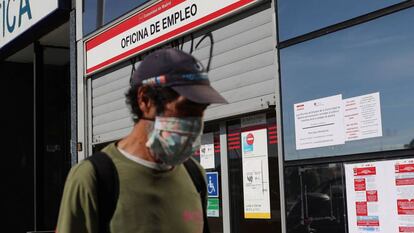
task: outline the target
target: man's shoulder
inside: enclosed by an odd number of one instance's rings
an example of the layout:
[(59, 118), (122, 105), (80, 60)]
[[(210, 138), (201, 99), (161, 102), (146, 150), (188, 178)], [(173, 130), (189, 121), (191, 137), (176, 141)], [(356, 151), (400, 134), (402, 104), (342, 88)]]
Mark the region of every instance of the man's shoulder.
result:
[(189, 158), (196, 164), (196, 165), (199, 171), (200, 171), (204, 178), (205, 176), (206, 178), (206, 172), (205, 170), (202, 166), (197, 160), (192, 157)]
[(89, 185), (95, 182), (96, 178), (93, 166), (89, 160), (83, 160), (80, 162), (72, 167), (68, 175), (67, 180), (66, 182), (71, 184), (74, 185), (80, 185), (84, 186), (85, 185)]
[(115, 157), (119, 154), (119, 150), (118, 152), (116, 144), (117, 143), (113, 142), (109, 144), (102, 149), (101, 152), (105, 153), (110, 157), (113, 159)]

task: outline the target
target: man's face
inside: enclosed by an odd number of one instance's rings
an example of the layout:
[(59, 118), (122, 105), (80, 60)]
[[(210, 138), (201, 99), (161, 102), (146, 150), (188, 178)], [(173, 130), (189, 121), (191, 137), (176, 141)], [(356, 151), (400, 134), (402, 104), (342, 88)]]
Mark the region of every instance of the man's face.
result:
[(205, 109), (207, 108), (208, 104), (201, 104), (193, 102), (189, 100), (183, 96), (179, 96), (175, 101), (170, 102), (165, 105), (164, 110), (163, 116), (168, 117), (203, 117)]

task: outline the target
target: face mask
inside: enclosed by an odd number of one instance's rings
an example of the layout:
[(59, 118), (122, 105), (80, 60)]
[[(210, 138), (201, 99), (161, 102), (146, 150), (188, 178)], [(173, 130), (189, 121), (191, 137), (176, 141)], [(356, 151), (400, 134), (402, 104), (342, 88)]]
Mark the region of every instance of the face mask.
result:
[(172, 117), (156, 117), (153, 131), (149, 134), (149, 138), (146, 145), (154, 156), (165, 164), (174, 166), (183, 163), (199, 149), (200, 145), (201, 135), (203, 128), (203, 121), (201, 117), (176, 118)]

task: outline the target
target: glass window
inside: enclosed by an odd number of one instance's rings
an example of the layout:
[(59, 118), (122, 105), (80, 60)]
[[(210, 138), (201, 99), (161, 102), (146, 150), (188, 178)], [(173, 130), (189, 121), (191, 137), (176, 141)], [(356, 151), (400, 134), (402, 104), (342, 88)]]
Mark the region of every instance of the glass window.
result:
[(139, 6), (149, 1), (150, 0), (123, 0), (121, 4), (119, 0), (105, 0), (105, 5), (104, 10), (105, 8), (104, 17), (104, 24), (106, 24), (121, 16)]
[[(272, 232), (276, 233), (281, 232), (280, 211), (279, 176), (278, 171), (277, 136), (275, 113), (271, 112), (266, 114), (262, 123), (248, 126), (242, 123), (241, 119), (234, 120), (227, 123), (227, 134), (229, 185), (230, 201), (231, 231), (239, 233), (264, 232)], [(259, 133), (252, 133), (257, 136), (251, 138), (252, 141), (266, 137), (267, 141), (264, 145), (267, 145), (267, 152), (268, 172), (268, 177), (263, 176), (267, 171), (256, 172), (260, 171), (260, 167), (266, 167), (259, 157), (259, 167), (251, 168), (257, 165), (257, 160), (243, 161), (242, 145), (242, 136), (249, 132), (263, 132), (264, 129), (264, 133), (261, 138)], [(255, 218), (246, 217), (245, 209), (245, 205), (252, 205), (253, 201), (244, 200), (244, 192), (255, 193), (258, 197), (255, 205), (260, 205), (260, 200), (264, 199), (268, 194), (270, 197), (270, 220), (259, 216)], [(246, 182), (246, 186), (250, 190), (244, 190), (244, 179), (246, 174), (246, 180), (251, 182), (248, 175), (254, 173), (250, 178), (256, 180), (257, 176), (262, 181), (261, 185), (255, 187), (253, 182), (251, 185)], [(243, 168), (249, 168), (249, 172), (243, 172)], [(252, 151), (257, 145), (253, 143)], [(267, 190), (266, 183), (268, 183), (270, 189)], [(253, 192), (256, 187), (258, 192)], [(246, 146), (244, 150), (247, 151)]]
[(370, 0), (361, 1), (355, 0), (350, 0), (346, 1), (340, 0), (278, 0), (279, 35), (280, 36), (279, 41), (285, 40), (334, 24), (377, 10), (394, 4), (402, 1), (400, 0), (384, 0), (380, 1)]
[[(288, 160), (340, 155), (408, 148), (413, 139), (414, 125), (414, 77), (414, 32), (411, 25), (414, 20), (414, 7), (363, 24), (306, 42), (282, 49), (280, 53), (282, 93), (285, 160)], [(382, 121), (382, 136), (373, 138), (345, 142), (345, 144), (309, 149), (296, 150), (295, 139), (294, 104), (330, 96), (341, 94), (343, 99), (377, 92), (380, 96)]]
[(287, 230), (288, 233), (307, 233), (311, 232), (326, 233), (345, 233), (345, 204), (344, 193), (343, 170), (341, 165), (337, 164), (327, 164), (327, 165), (288, 167), (285, 168), (285, 191)]
[(211, 191), (213, 197), (208, 197), (208, 202), (207, 213), (210, 230), (213, 233), (223, 233), (223, 219), (222, 204), (221, 181), (221, 173), (220, 138), (220, 133), (219, 124), (207, 124), (205, 125), (203, 134), (201, 138), (201, 144), (200, 151), (193, 156), (205, 169), (208, 174), (217, 173), (218, 183), (218, 190), (212, 190), (216, 187), (208, 188), (208, 191)]
[(83, 0), (83, 20), (82, 18), (83, 24), (83, 34), (86, 35), (96, 30), (99, 26), (97, 23), (97, 4), (98, 4), (97, 0)]
[[(94, 31), (104, 25), (110, 22), (132, 10), (141, 5), (149, 1), (150, 0), (123, 0), (122, 2), (115, 0), (84, 0), (83, 7), (83, 30), (84, 36)], [(103, 15), (103, 19), (98, 19), (98, 15)], [(98, 13), (103, 11), (103, 14), (98, 14)], [(100, 4), (103, 7), (99, 7)]]

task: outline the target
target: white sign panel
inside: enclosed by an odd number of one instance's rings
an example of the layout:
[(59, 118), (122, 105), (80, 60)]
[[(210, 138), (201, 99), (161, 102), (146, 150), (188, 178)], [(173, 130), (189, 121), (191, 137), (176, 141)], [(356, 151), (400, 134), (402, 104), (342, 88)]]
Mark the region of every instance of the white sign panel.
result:
[(296, 148), (297, 150), (321, 147), (334, 145), (345, 144), (343, 109), (342, 95), (336, 95), (334, 96), (318, 99), (296, 104), (294, 104), (295, 130), (296, 138)]
[(90, 74), (117, 62), (124, 60), (136, 54), (151, 48), (190, 31), (205, 25), (258, 1), (259, 0), (214, 0), (210, 1), (200, 0), (161, 0), (155, 4), (133, 15), (129, 18), (87, 41), (85, 44), (86, 54), (86, 74)]
[(344, 120), (346, 136), (346, 141), (350, 141), (382, 136), (382, 126), (380, 102), (380, 97), (379, 92), (371, 94), (345, 99), (344, 100)]
[(404, 160), (394, 160), (369, 163), (349, 164), (345, 165), (348, 218), (349, 232), (354, 233), (377, 232), (381, 233), (398, 232), (414, 232), (414, 159), (406, 159)]
[(215, 167), (215, 159), (214, 148), (214, 144), (206, 144), (200, 146), (200, 164), (202, 165), (204, 169), (214, 169)]
[(58, 8), (58, 0), (2, 0), (0, 3), (0, 48), (1, 48), (13, 40), (38, 22), (54, 11)]
[(270, 206), (269, 179), (268, 166), (267, 129), (260, 129), (258, 130), (243, 132), (241, 136), (242, 140), (242, 159), (243, 179), (244, 211), (244, 215), (246, 219), (271, 219)]

